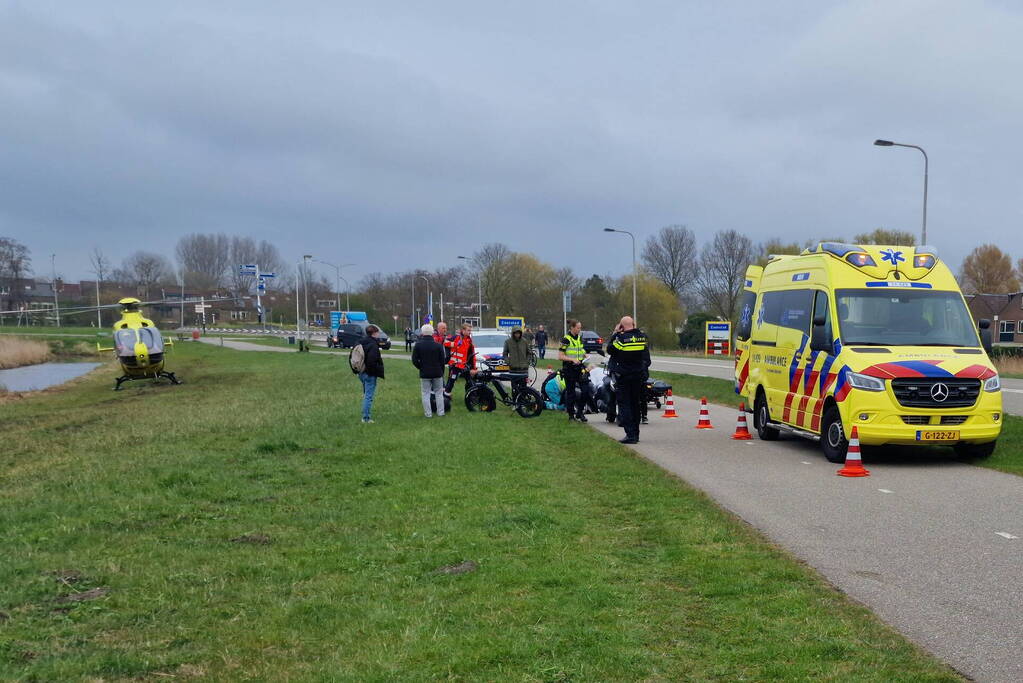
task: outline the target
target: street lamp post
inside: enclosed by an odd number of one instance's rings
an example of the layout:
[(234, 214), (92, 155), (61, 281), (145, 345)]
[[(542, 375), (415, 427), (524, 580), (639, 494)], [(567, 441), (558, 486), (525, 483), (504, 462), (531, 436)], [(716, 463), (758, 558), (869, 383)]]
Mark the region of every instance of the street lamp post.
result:
[(432, 286), (428, 278), (422, 274), (417, 277), (424, 280), (427, 284), (427, 302), (428, 314), (432, 319)]
[[(482, 318), (482, 299), (481, 276), (481, 271), (477, 270), (478, 288), (478, 306), (479, 322), (481, 328), (483, 321)], [(457, 258), (468, 261), (470, 260), (468, 257), (461, 255)]]
[(334, 268), (336, 271), (336, 279), (337, 287), (336, 292), (337, 300), (336, 304), (340, 309), (340, 282), (343, 281), (346, 283), (346, 311), (350, 310), (350, 287), (346, 279), (341, 276), (341, 269), (344, 267), (357, 265), (352, 263), (337, 265), (317, 259), (314, 259), (315, 262)]
[(922, 153), (925, 161), (923, 202), (922, 223), (922, 238), (921, 245), (927, 245), (927, 209), (928, 187), (929, 161), (928, 157), (925, 151), (922, 147), (916, 145), (899, 143), (887, 140), (877, 139), (874, 143), (875, 146), (882, 146), (884, 147), (897, 146), (916, 149)]
[(312, 259), (312, 255), (303, 255), (303, 259), (302, 263), (303, 269), (303, 302), (304, 316), (307, 324), (306, 329), (308, 334), (309, 325), (308, 310), (308, 292), (307, 269), (308, 261)]
[(633, 293), (633, 320), (635, 325), (638, 326), (637, 307), (637, 283), (638, 275), (636, 258), (635, 241), (634, 235), (630, 232), (623, 230), (611, 228), (604, 228), (605, 232), (626, 234), (631, 238), (632, 244), (633, 281), (632, 285)]

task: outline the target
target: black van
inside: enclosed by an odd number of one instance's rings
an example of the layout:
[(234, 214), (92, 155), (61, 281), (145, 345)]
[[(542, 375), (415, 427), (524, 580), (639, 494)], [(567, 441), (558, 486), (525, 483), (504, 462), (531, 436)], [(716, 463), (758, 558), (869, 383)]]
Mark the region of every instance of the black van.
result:
[[(365, 337), (365, 327), (369, 324), (347, 323), (341, 325), (335, 330), (331, 332), (331, 336), (328, 339), (328, 346), (335, 346), (341, 348), (353, 348), (359, 341)], [(388, 336), (381, 328), (378, 340), (381, 349), (386, 350), (391, 349), (391, 342)]]

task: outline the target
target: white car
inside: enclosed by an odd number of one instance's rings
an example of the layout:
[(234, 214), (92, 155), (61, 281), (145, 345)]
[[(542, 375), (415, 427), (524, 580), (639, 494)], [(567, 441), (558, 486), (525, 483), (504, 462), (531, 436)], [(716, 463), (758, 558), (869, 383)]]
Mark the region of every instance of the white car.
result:
[(504, 343), (510, 337), (510, 333), (504, 329), (494, 328), (481, 328), (472, 330), (472, 338), (477, 358), (477, 363), (481, 360), (494, 360), (503, 358)]

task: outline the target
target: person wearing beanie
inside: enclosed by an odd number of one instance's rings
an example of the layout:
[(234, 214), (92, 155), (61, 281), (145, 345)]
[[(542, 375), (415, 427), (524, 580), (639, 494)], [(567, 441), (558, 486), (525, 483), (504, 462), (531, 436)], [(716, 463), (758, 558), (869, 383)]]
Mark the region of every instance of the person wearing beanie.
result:
[(425, 417), (432, 418), (434, 413), (431, 401), (431, 396), (436, 406), (436, 414), (442, 417), (445, 413), (443, 376), (445, 363), (445, 348), (434, 339), (434, 329), (432, 325), (426, 323), (420, 330), (420, 338), (415, 344), (412, 350), (411, 362), (419, 371), (421, 382), (421, 397)]

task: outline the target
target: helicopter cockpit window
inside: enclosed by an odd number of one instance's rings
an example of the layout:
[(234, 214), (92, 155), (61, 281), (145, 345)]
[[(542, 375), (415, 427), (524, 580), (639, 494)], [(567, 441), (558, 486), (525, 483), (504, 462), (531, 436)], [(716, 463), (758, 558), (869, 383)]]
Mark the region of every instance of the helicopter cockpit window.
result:
[(119, 355), (125, 355), (134, 356), (134, 346), (137, 339), (136, 330), (129, 328), (115, 331), (114, 336), (115, 345)]
[(145, 344), (150, 354), (161, 353), (164, 351), (164, 347), (161, 335), (157, 329), (153, 327), (145, 327), (138, 330), (139, 340)]

